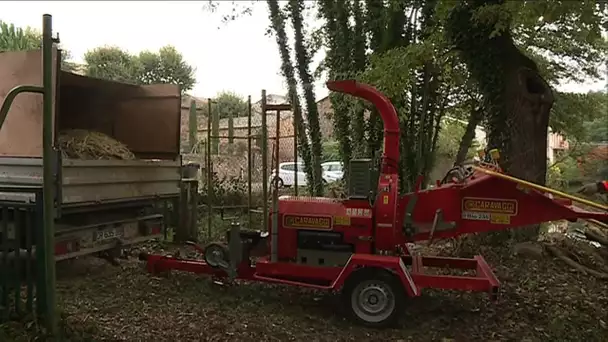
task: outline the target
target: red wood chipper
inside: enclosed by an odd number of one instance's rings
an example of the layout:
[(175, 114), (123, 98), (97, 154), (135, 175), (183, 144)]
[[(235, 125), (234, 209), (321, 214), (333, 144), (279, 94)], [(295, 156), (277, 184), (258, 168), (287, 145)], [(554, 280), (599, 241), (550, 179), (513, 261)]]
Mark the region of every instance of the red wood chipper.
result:
[[(380, 164), (377, 186), (371, 183), (372, 160), (351, 160), (348, 199), (340, 199), (282, 196), (278, 200), (278, 213), (271, 213), (267, 232), (243, 230), (235, 224), (227, 234), (227, 244), (211, 243), (204, 248), (191, 244), (203, 254), (204, 261), (183, 259), (160, 255), (142, 255), (150, 272), (177, 270), (210, 275), (214, 277), (274, 283), (341, 292), (347, 310), (356, 321), (374, 327), (385, 326), (395, 321), (407, 297), (419, 296), (424, 288), (434, 288), (489, 292), (492, 298), (497, 298), (499, 282), (482, 256), (476, 256), (472, 259), (421, 256), (410, 252), (408, 243), (455, 237), (463, 234), (501, 230), (558, 220), (608, 220), (608, 208), (503, 174), (494, 158), (483, 162), (454, 168), (432, 189), (420, 190), (420, 178), (414, 192), (398, 196), (399, 124), (395, 108), (385, 96), (370, 86), (350, 80), (327, 82), (329, 90), (349, 94), (369, 101), (377, 108), (384, 122), (384, 150)], [(475, 270), (475, 276), (434, 275), (424, 272), (425, 267)], [(572, 204), (575, 200), (599, 208), (599, 212), (582, 210)], [(266, 247), (266, 252), (253, 255), (261, 246)]]

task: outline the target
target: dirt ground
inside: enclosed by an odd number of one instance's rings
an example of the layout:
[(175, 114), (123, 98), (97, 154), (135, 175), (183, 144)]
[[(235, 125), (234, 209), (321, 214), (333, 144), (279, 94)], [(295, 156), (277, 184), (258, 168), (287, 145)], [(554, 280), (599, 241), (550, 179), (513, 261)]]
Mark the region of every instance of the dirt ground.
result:
[[(253, 284), (225, 287), (212, 284), (208, 279), (188, 274), (173, 273), (167, 277), (154, 277), (145, 272), (143, 263), (135, 257), (122, 261), (119, 267), (98, 259), (87, 258), (58, 266), (58, 295), (62, 310), (62, 341), (364, 341), (605, 341), (608, 334), (608, 283), (574, 272), (563, 264), (547, 256), (540, 260), (525, 259), (512, 255), (508, 249), (502, 250), (484, 248), (481, 252), (492, 266), (502, 283), (501, 298), (498, 303), (491, 303), (485, 294), (475, 294), (428, 290), (419, 298), (411, 299), (398, 327), (386, 330), (373, 330), (356, 326), (341, 316), (337, 296), (287, 287)], [(18, 341), (47, 340), (23, 330), (33, 330), (32, 324), (13, 323), (0, 326), (0, 341)]]

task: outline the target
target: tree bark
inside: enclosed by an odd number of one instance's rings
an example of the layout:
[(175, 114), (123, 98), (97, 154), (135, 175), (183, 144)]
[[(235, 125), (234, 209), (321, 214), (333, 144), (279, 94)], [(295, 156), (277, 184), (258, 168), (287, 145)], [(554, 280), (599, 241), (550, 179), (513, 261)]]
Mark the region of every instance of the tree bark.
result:
[[(551, 88), (541, 76), (535, 63), (518, 49), (513, 40), (509, 26), (495, 35), (495, 22), (479, 21), (474, 18), (475, 11), (489, 4), (500, 6), (506, 4), (505, 0), (473, 0), (469, 2), (461, 2), (451, 12), (446, 26), (449, 39), (459, 50), (471, 74), (477, 82), (484, 97), (484, 106), (489, 114), (488, 118), (489, 134), (489, 147), (501, 149), (501, 164), (506, 173), (525, 180), (544, 185), (547, 166), (546, 156), (549, 115), (554, 99)], [(519, 229), (510, 236), (518, 241), (537, 237), (539, 226), (528, 229)]]
[[(541, 185), (545, 185), (547, 168), (547, 139), (550, 111), (554, 101), (553, 93), (550, 86), (540, 75), (535, 64), (515, 47), (512, 43), (513, 55), (520, 57), (514, 60), (519, 62), (512, 64), (507, 73), (506, 91), (505, 95), (508, 115), (506, 121), (506, 128), (509, 139), (502, 144), (507, 146), (507, 154), (503, 166), (507, 174)], [(517, 241), (525, 241), (537, 238), (540, 226), (536, 225), (526, 228), (520, 228), (513, 231), (512, 238)]]

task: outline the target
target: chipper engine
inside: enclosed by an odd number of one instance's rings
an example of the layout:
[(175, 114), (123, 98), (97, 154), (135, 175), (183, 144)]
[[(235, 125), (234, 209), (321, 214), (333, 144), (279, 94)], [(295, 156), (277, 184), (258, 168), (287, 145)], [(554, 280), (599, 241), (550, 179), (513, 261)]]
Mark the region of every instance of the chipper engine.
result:
[[(499, 282), (482, 256), (471, 258), (426, 257), (410, 252), (408, 243), (455, 237), (464, 234), (501, 230), (558, 220), (607, 220), (607, 207), (505, 175), (496, 162), (498, 151), (492, 151), (488, 160), (454, 168), (432, 189), (420, 190), (420, 180), (414, 192), (399, 196), (398, 162), (399, 158), (399, 124), (395, 108), (385, 96), (370, 86), (350, 80), (327, 82), (329, 90), (349, 94), (369, 101), (376, 107), (384, 123), (384, 147), (377, 184), (371, 183), (372, 160), (352, 160), (350, 166), (349, 198), (342, 199), (284, 196), (278, 198), (278, 212), (271, 213), (267, 232), (242, 230), (235, 224), (228, 233), (228, 244), (213, 243), (203, 248), (191, 244), (204, 255), (204, 261), (157, 255), (143, 255), (150, 273), (178, 270), (210, 275), (214, 277), (284, 284), (323, 290), (340, 291), (346, 308), (354, 320), (369, 326), (385, 326), (395, 321), (407, 297), (419, 296), (424, 288), (434, 288), (488, 292), (495, 300), (498, 294)], [(424, 271), (428, 267), (472, 270), (475, 275), (463, 276), (430, 274)], [(583, 202), (600, 210), (588, 211), (574, 206), (573, 202)]]

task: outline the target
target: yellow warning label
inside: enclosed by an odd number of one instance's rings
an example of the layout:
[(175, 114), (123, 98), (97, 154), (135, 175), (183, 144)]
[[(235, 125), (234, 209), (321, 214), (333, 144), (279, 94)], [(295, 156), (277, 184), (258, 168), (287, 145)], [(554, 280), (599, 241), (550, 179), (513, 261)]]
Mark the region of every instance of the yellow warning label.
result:
[(291, 215), (287, 214), (283, 216), (283, 226), (287, 228), (302, 228), (321, 229), (325, 229), (329, 230), (332, 226), (332, 218), (328, 216), (321, 216), (299, 215)]
[(335, 225), (344, 226), (350, 226), (351, 224), (351, 218), (348, 216), (334, 216), (333, 221), (333, 222)]
[(498, 199), (464, 197), (462, 201), (462, 207), (463, 211), (472, 212), (476, 212), (493, 213), (511, 215), (516, 215), (518, 210), (518, 203), (516, 200)]
[(389, 202), (389, 197), (386, 195), (384, 195), (383, 198), (383, 204), (387, 205)]
[(490, 223), (495, 224), (510, 224), (510, 215), (500, 214), (491, 214), (490, 219)]

